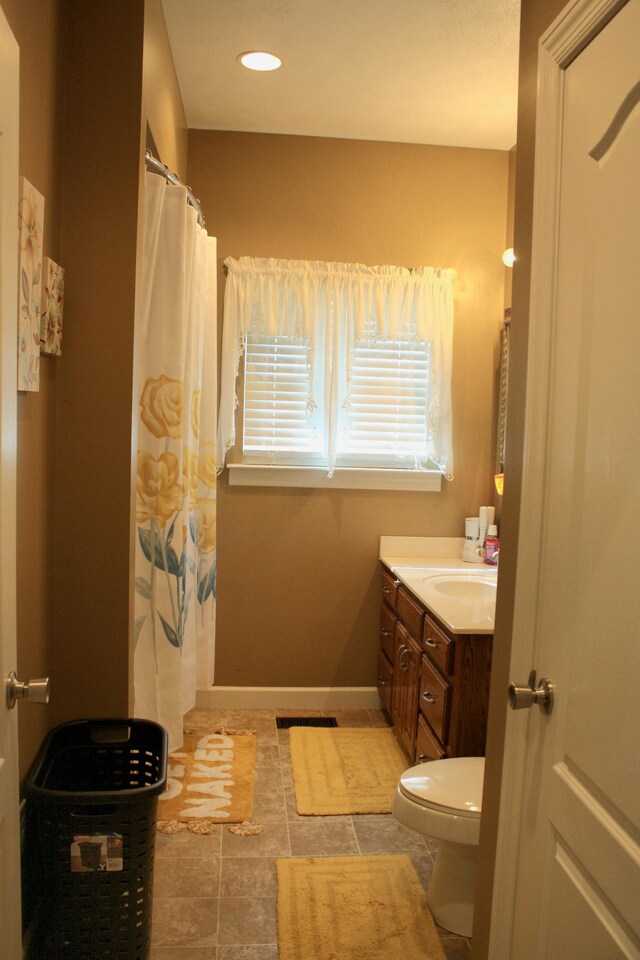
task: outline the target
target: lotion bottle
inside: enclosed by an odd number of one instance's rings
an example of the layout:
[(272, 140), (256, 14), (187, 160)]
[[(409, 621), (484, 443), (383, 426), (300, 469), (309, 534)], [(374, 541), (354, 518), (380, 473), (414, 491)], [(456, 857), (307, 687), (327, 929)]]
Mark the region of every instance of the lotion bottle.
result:
[(497, 526), (494, 524), (489, 526), (487, 536), (485, 540), (485, 555), (484, 562), (488, 565), (497, 565), (500, 545), (498, 536), (497, 535)]

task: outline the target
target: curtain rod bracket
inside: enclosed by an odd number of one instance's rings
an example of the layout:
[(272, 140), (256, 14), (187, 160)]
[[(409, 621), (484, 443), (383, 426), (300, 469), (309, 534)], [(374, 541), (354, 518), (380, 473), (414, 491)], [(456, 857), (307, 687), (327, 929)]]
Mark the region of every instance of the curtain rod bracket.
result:
[(175, 185), (184, 187), (187, 192), (187, 202), (195, 209), (198, 219), (199, 224), (204, 230), (206, 223), (200, 201), (194, 196), (190, 187), (184, 184), (177, 174), (171, 172), (167, 166), (154, 156), (150, 149), (145, 149), (145, 165), (153, 171), (164, 177), (167, 182)]

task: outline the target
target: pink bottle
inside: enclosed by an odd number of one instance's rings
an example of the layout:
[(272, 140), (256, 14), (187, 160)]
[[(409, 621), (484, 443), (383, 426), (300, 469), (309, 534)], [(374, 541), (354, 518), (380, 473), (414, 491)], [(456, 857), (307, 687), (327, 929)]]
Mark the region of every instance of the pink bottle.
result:
[(497, 525), (490, 525), (488, 529), (488, 533), (485, 540), (485, 553), (484, 564), (498, 566), (500, 543), (497, 533)]

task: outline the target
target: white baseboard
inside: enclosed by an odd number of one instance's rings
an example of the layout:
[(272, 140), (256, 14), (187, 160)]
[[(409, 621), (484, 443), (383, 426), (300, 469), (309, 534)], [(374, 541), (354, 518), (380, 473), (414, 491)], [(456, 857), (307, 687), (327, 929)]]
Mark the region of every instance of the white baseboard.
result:
[(265, 709), (297, 709), (318, 710), (381, 709), (377, 687), (247, 687), (214, 686), (204, 689), (197, 689), (196, 706), (200, 708)]

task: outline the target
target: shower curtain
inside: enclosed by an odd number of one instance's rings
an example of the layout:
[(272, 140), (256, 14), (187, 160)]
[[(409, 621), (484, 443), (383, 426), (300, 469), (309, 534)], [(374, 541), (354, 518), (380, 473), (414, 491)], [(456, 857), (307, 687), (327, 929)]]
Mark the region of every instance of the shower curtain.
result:
[(187, 188), (172, 185), (156, 174), (146, 172), (141, 283), (136, 319), (137, 385), (137, 457), (135, 521), (134, 716), (156, 720), (168, 730), (170, 750), (182, 745), (183, 714), (194, 705), (196, 687), (208, 687), (213, 681), (216, 569), (216, 244), (198, 224), (195, 210), (187, 204)]

